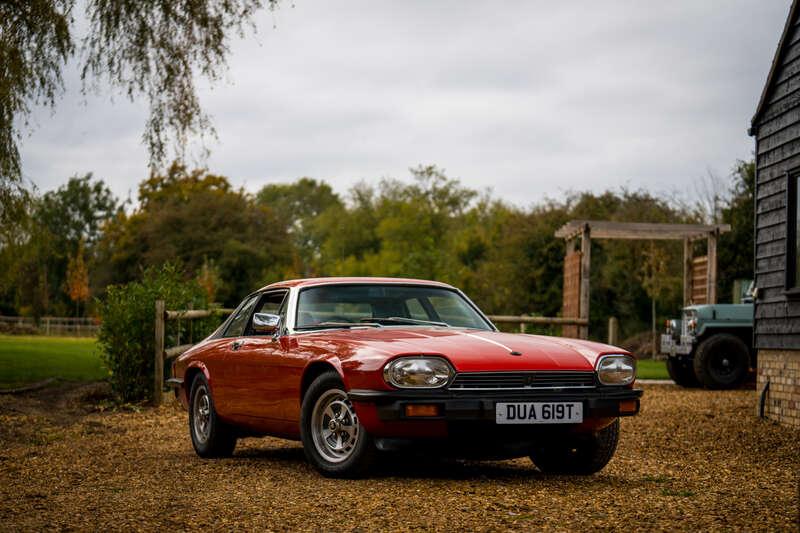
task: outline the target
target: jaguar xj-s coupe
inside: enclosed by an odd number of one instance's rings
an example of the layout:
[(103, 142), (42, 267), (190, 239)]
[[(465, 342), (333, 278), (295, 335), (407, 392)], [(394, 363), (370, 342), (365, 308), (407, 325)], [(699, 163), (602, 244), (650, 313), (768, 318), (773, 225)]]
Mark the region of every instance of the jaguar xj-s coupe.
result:
[(642, 391), (633, 388), (637, 363), (631, 354), (617, 347), (576, 339), (503, 333), (459, 290), (443, 283), (406, 279), (360, 278), (319, 278), (276, 283), (250, 294), (215, 332), (174, 361), (170, 382), (189, 415), (189, 431), (194, 449), (202, 457), (231, 456), (238, 438), (269, 435), (301, 441), (308, 461), (325, 476), (346, 477), (362, 475), (379, 453), (412, 449), (425, 453), (477, 458), (528, 457), (544, 473), (591, 474), (607, 465), (617, 447), (620, 417), (638, 414)]

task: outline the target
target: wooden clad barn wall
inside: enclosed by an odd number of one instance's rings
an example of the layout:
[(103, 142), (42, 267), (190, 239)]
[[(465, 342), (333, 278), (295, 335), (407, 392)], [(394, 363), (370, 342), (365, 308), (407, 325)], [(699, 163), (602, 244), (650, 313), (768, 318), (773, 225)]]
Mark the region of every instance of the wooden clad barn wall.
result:
[(756, 137), (757, 155), (757, 180), (755, 197), (755, 278), (759, 293), (755, 306), (755, 346), (764, 349), (800, 349), (800, 302), (787, 299), (785, 294), (787, 235), (787, 207), (786, 202), (787, 172), (800, 172), (800, 26), (795, 15), (788, 30), (764, 103), (753, 129)]

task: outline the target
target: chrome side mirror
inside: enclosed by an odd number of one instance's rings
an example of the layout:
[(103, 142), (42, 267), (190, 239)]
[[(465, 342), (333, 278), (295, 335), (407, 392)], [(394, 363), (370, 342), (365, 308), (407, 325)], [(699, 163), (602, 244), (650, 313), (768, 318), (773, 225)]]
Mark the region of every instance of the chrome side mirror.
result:
[(273, 335), (279, 332), (281, 320), (280, 316), (267, 313), (254, 313), (252, 324), (254, 333), (264, 335)]

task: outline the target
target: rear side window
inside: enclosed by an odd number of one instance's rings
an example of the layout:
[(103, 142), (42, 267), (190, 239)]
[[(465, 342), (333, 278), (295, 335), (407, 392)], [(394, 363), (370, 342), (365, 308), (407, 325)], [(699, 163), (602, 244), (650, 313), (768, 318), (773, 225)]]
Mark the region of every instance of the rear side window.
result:
[(258, 300), (258, 295), (249, 298), (241, 307), (229, 324), (223, 336), (226, 337), (235, 337), (242, 336), (247, 325), (252, 312), (255, 305)]

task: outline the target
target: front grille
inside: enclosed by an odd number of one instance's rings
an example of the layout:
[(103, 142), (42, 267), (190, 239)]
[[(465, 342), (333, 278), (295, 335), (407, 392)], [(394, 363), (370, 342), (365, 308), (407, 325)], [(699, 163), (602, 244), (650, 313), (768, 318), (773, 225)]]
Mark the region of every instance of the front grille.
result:
[(450, 390), (522, 389), (580, 388), (595, 387), (594, 371), (529, 371), (527, 372), (481, 372), (461, 373), (457, 374), (449, 387)]

